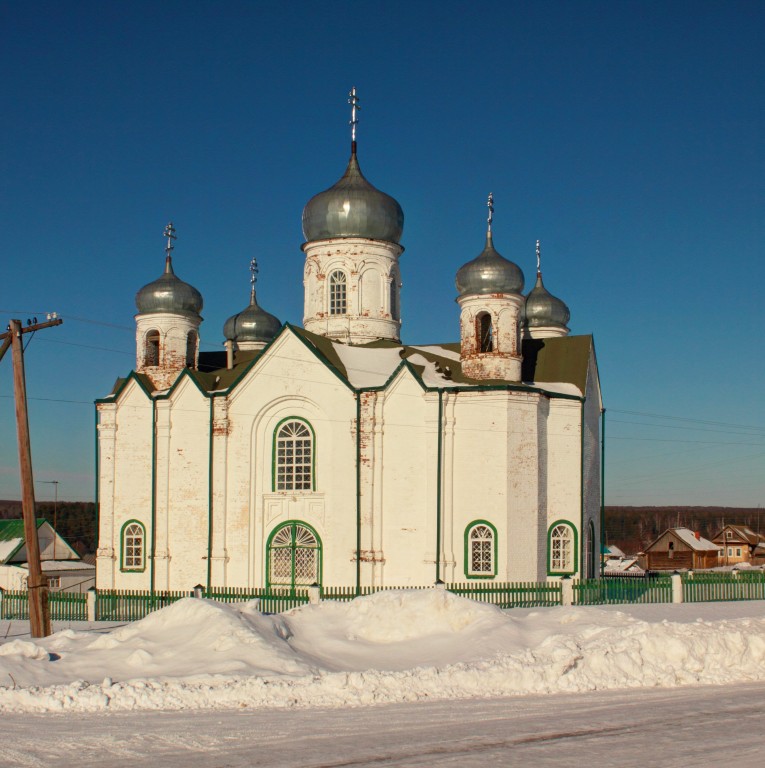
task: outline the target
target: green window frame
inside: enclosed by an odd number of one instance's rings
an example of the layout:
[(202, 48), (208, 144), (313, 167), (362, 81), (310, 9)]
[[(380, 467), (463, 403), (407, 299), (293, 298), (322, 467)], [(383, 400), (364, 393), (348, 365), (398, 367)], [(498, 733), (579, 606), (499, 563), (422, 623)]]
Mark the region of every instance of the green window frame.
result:
[(315, 459), (316, 453), (316, 437), (312, 425), (306, 420), (299, 417), (287, 417), (279, 422), (274, 430), (272, 454), (272, 492), (313, 492), (316, 487)]
[(120, 534), (120, 571), (125, 572), (144, 572), (146, 568), (146, 529), (144, 524), (135, 518), (123, 523)]
[(321, 540), (316, 530), (305, 522), (294, 520), (276, 527), (271, 533), (267, 541), (266, 562), (266, 578), (267, 588), (287, 588), (291, 590), (322, 583), (323, 548)]
[(560, 519), (551, 524), (548, 530), (548, 545), (547, 549), (548, 575), (571, 575), (577, 572), (578, 548), (578, 536), (576, 528), (569, 520)]
[(496, 577), (497, 569), (497, 531), (494, 525), (486, 520), (475, 520), (466, 527), (464, 537), (464, 571), (466, 579), (491, 579)]

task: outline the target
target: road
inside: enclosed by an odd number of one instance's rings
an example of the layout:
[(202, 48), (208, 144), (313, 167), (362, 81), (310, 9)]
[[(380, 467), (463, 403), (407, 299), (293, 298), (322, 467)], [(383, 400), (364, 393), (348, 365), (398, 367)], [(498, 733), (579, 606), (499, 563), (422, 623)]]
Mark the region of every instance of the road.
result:
[(612, 765), (627, 768), (735, 765), (742, 768), (765, 765), (762, 719), (765, 683), (747, 685), (618, 691), (476, 700), (425, 702), (347, 709), (321, 709), (149, 712), (63, 715), (3, 715), (0, 764), (4, 768), (101, 767), (224, 768), (380, 768), (388, 766), (535, 766)]

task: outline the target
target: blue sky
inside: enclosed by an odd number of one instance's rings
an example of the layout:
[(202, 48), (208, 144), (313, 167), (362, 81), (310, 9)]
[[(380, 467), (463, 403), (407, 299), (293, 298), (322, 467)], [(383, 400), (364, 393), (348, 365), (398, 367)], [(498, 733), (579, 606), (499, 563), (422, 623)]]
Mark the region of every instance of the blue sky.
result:
[[(58, 311), (65, 323), (31, 338), (26, 357), (35, 473), (39, 480), (58, 480), (60, 499), (93, 498), (94, 401), (134, 366), (134, 294), (163, 271), (163, 227), (171, 219), (177, 228), (175, 271), (204, 295), (202, 349), (221, 349), (223, 321), (247, 305), (249, 258), (260, 261), (259, 302), (282, 320), (302, 324), (302, 207), (312, 195), (331, 185), (344, 171), (349, 149), (347, 91), (356, 85), (361, 101), (358, 156), (367, 179), (399, 200), (405, 212), (402, 306), (404, 342), (417, 343), (457, 340), (454, 273), (483, 249), (487, 192), (495, 193), (495, 246), (525, 271), (527, 288), (534, 284), (534, 240), (541, 239), (546, 288), (570, 305), (572, 333), (594, 333), (607, 414), (606, 501), (611, 504), (719, 504), (757, 506), (765, 501), (765, 416), (763, 342), (765, 144), (765, 6), (759, 2), (328, 2), (0, 2), (0, 58), (4, 95), (0, 158), (0, 322)], [(0, 365), (0, 498), (20, 498), (9, 354)], [(39, 484), (37, 500), (50, 499), (53, 485)]]

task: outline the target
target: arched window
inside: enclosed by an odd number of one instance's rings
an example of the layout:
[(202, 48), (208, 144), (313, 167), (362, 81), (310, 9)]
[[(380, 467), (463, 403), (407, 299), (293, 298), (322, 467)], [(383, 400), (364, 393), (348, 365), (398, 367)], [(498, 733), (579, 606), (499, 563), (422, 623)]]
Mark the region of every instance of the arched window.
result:
[(158, 330), (149, 330), (145, 336), (144, 357), (144, 366), (153, 366), (155, 367), (159, 365), (160, 335)]
[(273, 587), (305, 587), (321, 583), (322, 553), (321, 541), (315, 531), (305, 523), (293, 521), (281, 526), (274, 530), (268, 540), (267, 559), (267, 587)]
[(573, 574), (577, 571), (576, 564), (577, 542), (575, 529), (571, 524), (565, 521), (557, 521), (550, 528), (548, 532), (548, 574), (553, 575)]
[(595, 534), (594, 523), (590, 521), (587, 527), (587, 534), (585, 542), (584, 560), (586, 571), (586, 576), (589, 580), (596, 577), (596, 557)]
[(136, 520), (130, 520), (123, 525), (121, 533), (121, 570), (126, 571), (144, 571), (146, 562), (146, 540), (145, 529), (142, 523)]
[(467, 528), (465, 534), (465, 574), (467, 578), (493, 578), (496, 574), (496, 553), (497, 539), (496, 530), (492, 524), (486, 521), (481, 520), (472, 522)]
[(275, 431), (274, 446), (274, 490), (281, 491), (312, 490), (314, 485), (313, 479), (314, 441), (312, 431), (307, 423), (299, 420), (290, 419), (280, 424)]
[(392, 320), (397, 320), (399, 315), (398, 300), (398, 281), (395, 273), (391, 273), (390, 278), (390, 286), (389, 305), (390, 315)]
[(494, 349), (494, 340), (493, 325), (491, 316), (488, 312), (483, 312), (478, 315), (476, 319), (478, 338), (478, 348), (481, 353), (492, 352)]
[(343, 315), (347, 313), (347, 281), (345, 273), (338, 269), (330, 274), (329, 281), (329, 315)]
[(197, 343), (198, 337), (196, 331), (188, 331), (186, 343), (186, 367), (193, 368), (196, 360)]

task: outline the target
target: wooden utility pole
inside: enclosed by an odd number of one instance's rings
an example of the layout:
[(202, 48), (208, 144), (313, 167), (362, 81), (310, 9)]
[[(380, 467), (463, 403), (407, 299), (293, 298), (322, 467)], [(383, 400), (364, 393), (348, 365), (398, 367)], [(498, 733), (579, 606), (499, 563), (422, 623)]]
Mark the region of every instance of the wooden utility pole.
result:
[(57, 317), (44, 323), (35, 323), (23, 328), (20, 320), (11, 320), (7, 332), (1, 335), (0, 360), (10, 344), (12, 352), (14, 389), (22, 499), (22, 506), (28, 569), (28, 592), (31, 635), (36, 638), (44, 637), (51, 634), (47, 581), (42, 572), (36, 521), (34, 490), (23, 353), (23, 334), (30, 333), (40, 329), (62, 324), (62, 320)]

